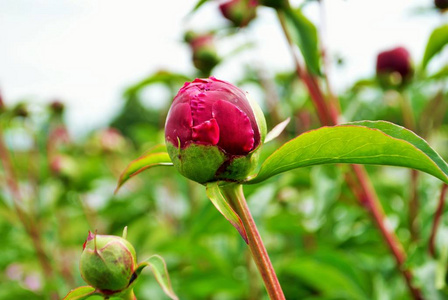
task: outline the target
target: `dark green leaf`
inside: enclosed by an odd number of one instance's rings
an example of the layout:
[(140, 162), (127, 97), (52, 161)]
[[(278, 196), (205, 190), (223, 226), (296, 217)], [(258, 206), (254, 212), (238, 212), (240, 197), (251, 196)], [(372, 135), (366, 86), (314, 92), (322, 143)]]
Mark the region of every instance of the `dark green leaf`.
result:
[(116, 193), (123, 184), (132, 177), (149, 168), (159, 166), (171, 166), (173, 165), (169, 156), (166, 150), (166, 145), (157, 145), (146, 152), (140, 157), (130, 163), (125, 169), (120, 176), (115, 192)]
[(285, 144), (271, 155), (262, 165), (258, 175), (248, 183), (257, 183), (280, 173), (297, 168), (315, 165), (338, 163), (367, 164), (401, 166), (416, 169), (433, 175), (448, 184), (448, 167), (444, 160), (421, 138), (412, 132), (400, 126), (385, 121), (364, 121), (331, 127), (325, 127), (305, 133)]
[(422, 68), (424, 69), (432, 58), (443, 49), (448, 42), (448, 24), (446, 24), (435, 29), (430, 36), (427, 44), (422, 62)]
[(295, 30), (297, 41), (298, 46), (303, 56), (308, 69), (312, 74), (319, 75), (320, 73), (320, 58), (318, 42), (318, 37), (317, 30), (313, 23), (304, 16), (300, 10), (285, 9), (285, 14), (288, 20), (293, 26), (292, 26)]

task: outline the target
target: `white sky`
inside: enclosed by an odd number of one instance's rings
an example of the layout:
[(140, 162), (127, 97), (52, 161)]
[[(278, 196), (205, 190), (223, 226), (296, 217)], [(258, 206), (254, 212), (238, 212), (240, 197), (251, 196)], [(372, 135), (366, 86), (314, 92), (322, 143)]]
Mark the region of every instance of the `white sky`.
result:
[[(68, 103), (67, 114), (69, 125), (82, 133), (91, 128), (105, 125), (122, 105), (121, 95), (125, 87), (162, 68), (178, 72), (192, 72), (189, 49), (181, 41), (184, 30), (188, 28), (208, 30), (227, 24), (218, 13), (216, 1), (212, 1), (201, 9), (192, 19), (186, 21), (185, 17), (197, 0), (131, 0), (125, 1), (107, 0), (0, 0), (0, 89), (7, 104), (26, 99), (40, 104), (56, 98)], [(337, 53), (346, 59), (346, 67), (332, 70), (331, 78), (337, 90), (341, 91), (356, 79), (373, 75), (376, 55), (379, 51), (398, 46), (407, 46), (416, 63), (420, 62), (429, 33), (444, 20), (431, 9), (433, 0), (326, 0), (327, 30), (325, 40), (331, 54)], [(237, 37), (220, 41), (218, 45), (223, 54), (228, 53), (238, 43), (248, 39), (256, 42), (256, 49), (241, 55), (216, 70), (215, 77), (230, 81), (238, 79), (237, 64), (245, 62), (262, 62), (268, 72), (290, 68), (292, 63), (274, 13), (268, 8), (259, 9), (259, 18)], [(317, 4), (310, 4), (304, 13), (318, 24), (319, 20)], [(415, 13), (420, 8), (427, 8), (424, 13)]]

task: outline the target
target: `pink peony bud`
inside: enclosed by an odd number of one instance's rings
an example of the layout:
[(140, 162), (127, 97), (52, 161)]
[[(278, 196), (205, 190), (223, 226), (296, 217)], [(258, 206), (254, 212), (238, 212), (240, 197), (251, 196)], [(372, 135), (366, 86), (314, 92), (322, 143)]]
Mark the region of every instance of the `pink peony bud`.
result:
[(377, 76), (381, 79), (379, 80), (388, 81), (386, 84), (399, 85), (408, 81), (412, 77), (413, 73), (413, 69), (409, 52), (403, 47), (399, 47), (388, 51), (381, 52), (377, 57), (376, 70)]
[(199, 34), (190, 31), (185, 34), (185, 40), (190, 46), (193, 54), (192, 57), (194, 66), (204, 74), (209, 74), (214, 67), (220, 62), (219, 56), (218, 56), (214, 42), (214, 37), (211, 33)]
[(244, 92), (240, 89), (227, 82), (211, 77), (207, 79), (196, 79), (192, 82), (184, 85), (174, 99), (166, 120), (165, 135), (169, 154), (174, 164), (183, 175), (195, 181), (202, 183), (218, 180), (242, 180), (253, 170), (257, 159), (256, 151), (263, 142), (266, 131), (266, 126), (263, 114), (257, 104), (249, 100)]
[(221, 4), (219, 7), (223, 16), (229, 20), (237, 27), (244, 27), (248, 25), (250, 21), (252, 21), (256, 16), (256, 11), (258, 4), (258, 0), (231, 0)]
[(435, 0), (434, 3), (437, 8), (441, 10), (447, 10), (448, 8), (448, 0)]
[(117, 236), (105, 235), (97, 235), (90, 232), (83, 246), (83, 252), (80, 261), (80, 269), (82, 278), (89, 284), (97, 289), (105, 295), (111, 295), (121, 292), (129, 287), (135, 277), (134, 271), (137, 267), (135, 250), (131, 244), (125, 239)]

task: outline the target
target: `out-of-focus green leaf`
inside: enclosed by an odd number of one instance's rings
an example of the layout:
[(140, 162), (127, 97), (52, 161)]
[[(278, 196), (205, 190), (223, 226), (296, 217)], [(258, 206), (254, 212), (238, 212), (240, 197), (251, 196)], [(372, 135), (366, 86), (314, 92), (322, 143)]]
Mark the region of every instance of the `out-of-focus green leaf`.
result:
[(292, 24), (296, 34), (298, 46), (305, 60), (308, 69), (312, 74), (319, 75), (320, 73), (320, 59), (318, 41), (318, 37), (317, 30), (313, 23), (305, 17), (299, 9), (294, 10), (292, 9), (284, 9), (285, 15), (288, 21)]
[(318, 257), (305, 257), (289, 262), (286, 268), (286, 272), (293, 274), (320, 292), (320, 293), (324, 298), (329, 297), (329, 299), (369, 299), (363, 289), (358, 285), (357, 280), (359, 278), (354, 277), (353, 270), (351, 270), (351, 266), (344, 261), (339, 259), (335, 255), (322, 259)]
[(69, 292), (63, 299), (64, 300), (80, 300), (87, 299), (91, 296), (95, 294), (95, 288), (90, 286), (81, 286), (83, 287), (79, 287)]
[(115, 192), (116, 193), (123, 184), (132, 177), (136, 175), (149, 168), (159, 166), (171, 166), (173, 165), (169, 156), (166, 150), (166, 145), (157, 145), (146, 152), (140, 157), (130, 163), (125, 169), (120, 176)]
[(432, 32), (430, 36), (427, 44), (422, 62), (422, 68), (424, 69), (432, 58), (443, 49), (448, 42), (448, 23), (437, 28)]
[(424, 140), (412, 132), (400, 126), (384, 121), (363, 121), (330, 127), (325, 127), (305, 133), (285, 144), (271, 155), (262, 165), (258, 175), (247, 183), (258, 183), (275, 175), (296, 168), (317, 165), (339, 163), (367, 164), (401, 166), (416, 169), (433, 175), (448, 184), (448, 165)]
[(130, 87), (124, 93), (125, 97), (127, 97), (138, 92), (142, 89), (152, 84), (158, 83), (162, 83), (169, 86), (175, 85), (176, 86), (191, 79), (182, 74), (161, 70), (144, 79)]
[(178, 300), (178, 296), (177, 296), (172, 288), (171, 282), (169, 276), (165, 261), (161, 256), (157, 255), (153, 255), (148, 259), (144, 262), (140, 263), (136, 271), (137, 274), (141, 273), (142, 270), (147, 266), (149, 266), (155, 277), (157, 281), (167, 296), (174, 300)]
[(206, 189), (208, 198), (210, 199), (213, 204), (218, 210), (231, 224), (231, 225), (235, 227), (247, 244), (248, 240), (245, 228), (238, 214), (234, 211), (230, 205), (224, 197), (221, 192), (218, 182), (212, 182), (208, 183)]
[(199, 0), (196, 4), (192, 10), (188, 15), (189, 16), (193, 14), (195, 12), (203, 5), (207, 2), (209, 1), (207, 0)]

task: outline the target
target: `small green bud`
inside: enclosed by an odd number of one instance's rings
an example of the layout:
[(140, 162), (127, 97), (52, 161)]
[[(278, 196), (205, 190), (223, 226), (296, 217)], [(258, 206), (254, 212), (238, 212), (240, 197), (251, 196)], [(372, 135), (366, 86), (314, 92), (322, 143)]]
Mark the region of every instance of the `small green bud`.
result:
[(127, 288), (135, 278), (134, 272), (137, 267), (135, 250), (131, 244), (125, 239), (117, 236), (92, 234), (90, 231), (88, 237), (83, 246), (83, 252), (80, 261), (80, 267), (81, 275), (88, 284), (102, 292), (103, 294), (110, 295), (121, 292)]

